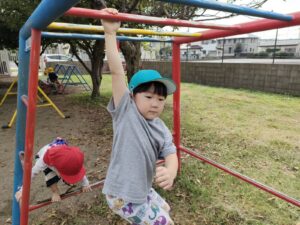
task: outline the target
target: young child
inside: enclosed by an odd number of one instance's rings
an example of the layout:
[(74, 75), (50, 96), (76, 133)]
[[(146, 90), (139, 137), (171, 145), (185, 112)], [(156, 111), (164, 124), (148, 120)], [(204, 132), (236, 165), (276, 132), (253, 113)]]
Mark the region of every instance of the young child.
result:
[(55, 89), (55, 93), (60, 94), (62, 94), (63, 90), (63, 85), (59, 82), (57, 73), (54, 71), (53, 67), (49, 67), (47, 70), (48, 74), (48, 76), (47, 80), (50, 85)]
[(53, 67), (49, 67), (47, 71), (48, 71), (48, 80), (52, 83), (57, 83), (58, 81), (58, 76), (54, 71)]
[[(91, 190), (88, 179), (85, 174), (85, 169), (83, 165), (84, 157), (84, 153), (77, 147), (69, 146), (65, 140), (58, 137), (52, 143), (48, 144), (42, 148), (40, 150), (35, 156), (36, 160), (34, 167), (32, 168), (31, 179), (33, 179), (39, 172), (43, 171), (45, 176), (46, 186), (50, 188), (52, 192), (52, 202), (56, 202), (61, 200), (60, 193), (57, 184), (61, 178), (67, 184), (73, 184), (81, 182), (83, 192), (87, 192)], [(20, 201), (22, 197), (22, 187), (16, 194), (17, 201)], [(20, 158), (22, 165), (24, 158), (24, 152), (20, 152)]]
[[(105, 36), (106, 52), (110, 69), (112, 76), (112, 90), (113, 96), (107, 108), (112, 115), (114, 135), (112, 154), (103, 190), (110, 208), (117, 214), (132, 224), (151, 224), (155, 225), (164, 224), (174, 224), (169, 215), (170, 207), (165, 201), (152, 187), (153, 177), (158, 186), (166, 190), (171, 189), (175, 178), (177, 174), (178, 164), (176, 149), (172, 141), (172, 135), (159, 116), (163, 111), (167, 95), (171, 94), (177, 89), (172, 80), (162, 77), (157, 71), (151, 70), (141, 70), (132, 77), (128, 87), (126, 86), (125, 75), (117, 48), (116, 33), (121, 23), (103, 20), (102, 22), (105, 32)], [(164, 166), (156, 167), (156, 162), (159, 156), (163, 156), (165, 160)], [(108, 13), (115, 14), (119, 13), (114, 9), (103, 9)]]

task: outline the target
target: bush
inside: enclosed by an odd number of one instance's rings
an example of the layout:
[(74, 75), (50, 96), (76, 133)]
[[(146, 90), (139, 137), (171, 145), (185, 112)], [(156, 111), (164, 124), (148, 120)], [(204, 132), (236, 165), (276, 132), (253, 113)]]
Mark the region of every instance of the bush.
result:
[(262, 52), (264, 51), (257, 53), (256, 52), (253, 56), (255, 57), (260, 58), (268, 57), (270, 55), (266, 52)]
[(283, 52), (279, 52), (274, 55), (277, 57), (284, 58), (289, 57), (293, 57), (294, 55), (294, 53)]

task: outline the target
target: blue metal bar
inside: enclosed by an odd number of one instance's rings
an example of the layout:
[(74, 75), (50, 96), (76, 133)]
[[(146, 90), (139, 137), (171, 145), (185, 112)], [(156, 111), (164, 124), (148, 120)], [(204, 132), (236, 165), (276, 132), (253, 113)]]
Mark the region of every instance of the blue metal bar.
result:
[(19, 159), (19, 152), (24, 150), (25, 142), (25, 136), (26, 118), (27, 110), (21, 99), (21, 95), (27, 95), (28, 93), (29, 61), (30, 59), (30, 45), (27, 50), (26, 43), (27, 39), (31, 36), (31, 29), (34, 28), (38, 30), (46, 29), (47, 26), (66, 11), (76, 4), (80, 0), (43, 0), (40, 4), (35, 10), (26, 22), (21, 29), (19, 33), (19, 57), (18, 80), (17, 114), (16, 133), (16, 149), (15, 154), (14, 177), (14, 181), (12, 201), (13, 201), (12, 208), (12, 225), (20, 225), (20, 210), (18, 202), (17, 203), (14, 196), (17, 190), (22, 185), (23, 175), (23, 171)]
[(187, 5), (204, 8), (209, 9), (222, 11), (235, 13), (245, 15), (247, 15), (259, 17), (271, 19), (286, 21), (290, 21), (294, 18), (292, 16), (276, 13), (263, 10), (259, 10), (243, 6), (233, 5), (235, 4), (223, 3), (212, 0), (158, 0), (160, 1), (180, 4)]
[(27, 107), (23, 103), (21, 99), (21, 95), (27, 95), (28, 91), (28, 80), (29, 66), (30, 52), (25, 52), (26, 44), (26, 40), (20, 36), (19, 41), (19, 48), (18, 55), (19, 60), (18, 77), (18, 87), (17, 108), (16, 131), (16, 148), (14, 168), (14, 183), (12, 199), (13, 202), (12, 207), (12, 225), (20, 225), (20, 209), (19, 204), (16, 200), (14, 196), (19, 189), (22, 185), (23, 176), (23, 172), (21, 164), (19, 158), (19, 152), (24, 150), (25, 142), (25, 135), (26, 119)]
[(47, 26), (57, 18), (64, 14), (65, 12), (78, 2), (80, 1), (78, 0), (43, 0), (31, 15), (23, 26), (20, 32), (20, 33), (26, 40), (31, 34), (31, 28), (38, 29), (36, 30), (41, 30), (46, 29)]
[[(47, 38), (53, 38), (72, 39), (78, 39), (97, 40), (104, 40), (104, 35), (87, 34), (71, 33), (65, 33), (47, 32), (42, 32), (42, 37)], [(117, 40), (122, 41), (131, 41), (150, 42), (173, 42), (173, 40), (171, 39), (166, 39), (164, 40), (155, 38), (139, 37), (131, 37), (121, 36), (117, 36)]]

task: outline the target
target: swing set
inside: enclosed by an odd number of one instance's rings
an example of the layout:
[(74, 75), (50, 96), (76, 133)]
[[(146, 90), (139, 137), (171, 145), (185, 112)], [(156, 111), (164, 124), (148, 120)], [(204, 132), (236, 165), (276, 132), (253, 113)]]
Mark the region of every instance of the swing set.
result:
[[(55, 104), (46, 94), (39, 86), (37, 88), (38, 92), (37, 97), (39, 104), (35, 107), (51, 107), (63, 118), (69, 118), (69, 116), (65, 116), (63, 113)], [(15, 79), (10, 85), (0, 102), (0, 106), (2, 106), (8, 96), (14, 95), (18, 94), (16, 92), (12, 91), (15, 85), (17, 84), (18, 80), (19, 79)], [(2, 130), (3, 129), (11, 128), (13, 124), (16, 119), (17, 115), (17, 110), (15, 110), (10, 120), (7, 124), (2, 126)], [(26, 100), (25, 96), (22, 96), (24, 102)]]
[[(97, 34), (43, 32), (47, 27), (51, 30), (53, 26), (62, 27), (61, 30), (76, 31), (87, 31), (100, 32), (94, 26), (84, 25), (65, 24), (51, 23), (61, 16), (72, 16), (97, 19), (106, 19), (118, 21), (170, 26), (184, 27), (210, 28), (200, 33), (192, 34), (184, 34), (168, 33), (163, 35), (175, 37), (163, 41), (172, 43), (173, 50), (172, 59), (172, 77), (177, 86), (177, 90), (173, 96), (173, 124), (174, 142), (177, 148), (177, 153), (180, 167), (181, 152), (186, 153), (250, 184), (300, 208), (300, 201), (289, 196), (230, 169), (212, 160), (200, 155), (181, 145), (180, 138), (180, 44), (212, 39), (235, 35), (300, 25), (300, 12), (298, 12), (287, 15), (244, 7), (231, 4), (222, 3), (211, 0), (158, 0), (165, 2), (182, 4), (209, 9), (265, 18), (255, 21), (229, 26), (191, 21), (136, 15), (132, 14), (120, 13), (113, 15), (97, 10), (71, 7), (80, 1), (78, 0), (43, 0), (21, 29), (19, 37), (19, 77), (17, 110), (16, 145), (13, 196), (17, 192), (19, 187), (23, 185), (23, 193), (21, 210), (17, 201), (13, 198), (12, 215), (12, 221), (13, 225), (19, 224), (24, 225), (28, 224), (29, 211), (51, 203), (49, 201), (36, 206), (29, 206), (31, 174), (34, 140), (36, 106), (38, 83), (39, 53), (40, 53), (41, 37), (46, 38), (84, 39), (91, 40), (103, 40), (105, 36)], [(163, 42), (159, 39), (146, 37), (134, 37), (118, 36), (117, 40), (122, 41)], [(147, 30), (126, 29), (127, 34), (137, 34), (148, 35)], [(25, 153), (24, 172), (23, 171), (18, 156), (19, 152), (25, 149)], [(95, 187), (102, 186), (103, 181), (99, 181), (98, 183), (91, 185)]]

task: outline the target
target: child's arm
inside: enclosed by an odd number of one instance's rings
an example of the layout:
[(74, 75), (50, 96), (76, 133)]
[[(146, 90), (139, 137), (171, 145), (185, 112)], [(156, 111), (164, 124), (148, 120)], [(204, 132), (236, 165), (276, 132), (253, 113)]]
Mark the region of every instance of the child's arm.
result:
[[(120, 101), (127, 89), (125, 77), (125, 73), (123, 68), (121, 59), (118, 50), (117, 46), (116, 33), (120, 26), (120, 22), (116, 22), (104, 20), (102, 20), (102, 24), (104, 28), (105, 34), (105, 39), (106, 53), (110, 70), (112, 77), (112, 90), (115, 107), (117, 107)], [(106, 8), (105, 11), (111, 14), (116, 14), (119, 12), (118, 11), (114, 9)]]
[[(32, 167), (31, 176), (31, 180), (33, 180), (33, 179), (37, 174), (45, 169), (46, 169), (47, 166), (45, 164), (42, 159), (38, 159), (35, 164), (33, 168)], [(18, 202), (21, 202), (22, 196), (22, 192), (23, 190), (21, 186), (20, 190), (15, 193), (15, 197)], [(21, 161), (21, 165), (22, 164), (24, 163), (24, 152), (20, 152), (21, 154), (20, 153), (19, 157)], [(22, 166), (23, 168), (23, 165)]]
[(82, 180), (81, 183), (82, 187), (82, 191), (85, 192), (87, 192), (92, 191), (91, 187), (87, 178), (86, 175), (85, 175)]
[(52, 202), (56, 202), (61, 201), (60, 193), (58, 188), (57, 183), (55, 183), (51, 185), (50, 188), (52, 192), (52, 196), (51, 200)]
[(174, 179), (175, 179), (177, 175), (178, 165), (178, 160), (177, 155), (176, 153), (172, 153), (165, 157), (165, 166), (161, 166), (156, 168), (156, 172), (155, 181), (158, 185), (160, 187), (166, 190), (170, 190), (173, 185)]

